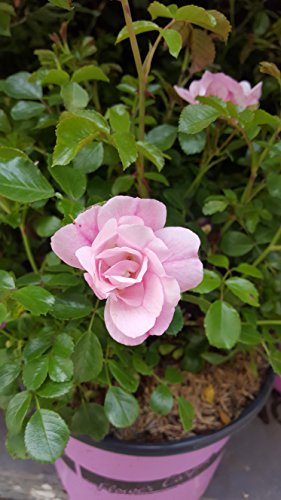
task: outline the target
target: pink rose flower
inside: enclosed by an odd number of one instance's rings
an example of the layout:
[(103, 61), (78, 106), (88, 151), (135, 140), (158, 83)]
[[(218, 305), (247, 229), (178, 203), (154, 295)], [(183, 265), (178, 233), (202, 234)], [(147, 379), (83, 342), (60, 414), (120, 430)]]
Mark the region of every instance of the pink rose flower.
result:
[(96, 205), (81, 213), (74, 222), (59, 229), (52, 238), (51, 245), (54, 252), (68, 265), (85, 270), (84, 278), (99, 299), (106, 299), (105, 314), (105, 322), (110, 335), (117, 341), (126, 345), (139, 345), (150, 335), (161, 335), (166, 331), (172, 320), (176, 306), (180, 299), (180, 293), (197, 286), (203, 278), (202, 264), (197, 256), (200, 243), (198, 236), (189, 229), (177, 227), (164, 227), (166, 219), (166, 206), (160, 202), (152, 199), (142, 199), (125, 196), (116, 196), (102, 206)]
[(192, 104), (198, 104), (197, 97), (200, 96), (216, 96), (226, 102), (230, 102), (244, 109), (249, 106), (258, 104), (261, 96), (262, 88), (262, 81), (252, 88), (249, 82), (245, 81), (238, 82), (224, 73), (212, 73), (206, 70), (201, 79), (192, 82), (188, 90), (177, 86), (174, 87), (178, 95), (184, 100)]

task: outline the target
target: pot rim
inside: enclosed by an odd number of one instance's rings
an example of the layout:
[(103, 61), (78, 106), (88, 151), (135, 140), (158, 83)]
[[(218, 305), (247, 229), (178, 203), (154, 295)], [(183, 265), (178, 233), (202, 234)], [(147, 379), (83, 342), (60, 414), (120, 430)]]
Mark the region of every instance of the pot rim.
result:
[(268, 368), (263, 385), (261, 386), (260, 390), (255, 399), (251, 401), (238, 417), (230, 423), (217, 431), (213, 431), (207, 434), (193, 436), (173, 441), (155, 442), (151, 443), (147, 442), (138, 442), (121, 440), (115, 437), (109, 436), (105, 438), (101, 441), (97, 442), (87, 436), (74, 436), (74, 438), (91, 446), (114, 453), (120, 454), (140, 456), (163, 456), (174, 455), (194, 451), (211, 445), (219, 441), (228, 437), (241, 429), (245, 426), (259, 413), (271, 391), (275, 375), (271, 368)]

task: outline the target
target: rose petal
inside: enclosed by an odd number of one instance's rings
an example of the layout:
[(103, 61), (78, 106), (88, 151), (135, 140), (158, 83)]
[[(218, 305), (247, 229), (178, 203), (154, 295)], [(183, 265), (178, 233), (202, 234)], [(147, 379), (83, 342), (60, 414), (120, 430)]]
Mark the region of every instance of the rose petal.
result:
[(200, 241), (197, 235), (188, 229), (184, 228), (168, 227), (157, 231), (156, 235), (162, 239), (170, 251), (169, 257), (162, 263), (167, 275), (176, 279), (180, 287), (181, 293), (196, 286), (203, 280), (203, 267), (197, 255), (200, 244)]
[(98, 225), (100, 230), (110, 218), (115, 218), (117, 221), (124, 216), (136, 215), (144, 221), (144, 224), (155, 230), (163, 227), (166, 220), (166, 208), (164, 204), (156, 200), (143, 199), (126, 196), (116, 196), (108, 201), (106, 204), (101, 207), (98, 216)]
[(118, 238), (117, 243), (120, 247), (124, 244), (131, 247), (135, 248), (139, 250), (147, 246), (150, 241), (154, 238), (154, 234), (151, 228), (145, 226), (137, 225), (123, 225), (118, 227)]
[(149, 335), (155, 335), (159, 336), (163, 334), (168, 328), (173, 318), (175, 310), (174, 306), (172, 308), (165, 304), (160, 315), (157, 319), (155, 324), (153, 328), (149, 331)]
[(104, 314), (105, 323), (109, 333), (114, 340), (124, 345), (130, 346), (134, 346), (142, 344), (147, 338), (149, 334), (145, 334), (136, 338), (129, 337), (125, 335), (119, 330), (118, 329), (113, 322), (109, 313), (109, 309), (106, 303)]
[(67, 264), (74, 267), (81, 268), (81, 266), (75, 254), (79, 248), (87, 245), (91, 245), (98, 232), (97, 223), (97, 216), (100, 206), (94, 206), (80, 214), (74, 222), (61, 228), (55, 233), (51, 239), (51, 247), (56, 255)]
[(144, 297), (144, 287), (143, 283), (136, 283), (135, 285), (128, 287), (118, 291), (118, 298), (123, 301), (129, 305), (133, 307), (137, 307), (142, 305)]
[(156, 275), (152, 273), (146, 273), (143, 281), (144, 283), (144, 294), (143, 305), (147, 311), (149, 311), (155, 318), (158, 317), (162, 310), (164, 299), (164, 294), (162, 284), (160, 278)]
[(109, 309), (109, 314), (112, 321), (118, 330), (119, 330), (125, 335), (134, 338), (139, 337), (145, 334), (155, 325), (156, 317), (151, 313), (143, 306), (136, 307), (132, 307), (120, 300), (113, 300), (110, 296), (107, 301), (106, 305)]

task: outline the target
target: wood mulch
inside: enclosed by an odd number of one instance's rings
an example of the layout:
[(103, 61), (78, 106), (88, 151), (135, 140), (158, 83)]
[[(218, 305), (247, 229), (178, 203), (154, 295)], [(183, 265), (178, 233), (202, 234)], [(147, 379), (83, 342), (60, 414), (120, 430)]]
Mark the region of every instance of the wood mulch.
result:
[[(215, 366), (206, 363), (204, 369), (198, 373), (184, 372), (184, 382), (180, 384), (169, 385), (175, 399), (180, 396), (184, 397), (194, 406), (195, 416), (192, 431), (187, 433), (183, 429), (179, 417), (177, 403), (175, 402), (171, 413), (166, 416), (157, 415), (150, 409), (149, 402), (150, 396), (154, 388), (158, 385), (154, 378), (144, 377), (141, 385), (136, 396), (139, 402), (140, 414), (137, 420), (131, 427), (123, 429), (112, 429), (112, 434), (122, 440), (133, 440), (150, 442), (174, 440), (194, 435), (202, 434), (219, 429), (228, 424), (239, 416), (241, 412), (250, 401), (254, 399), (260, 388), (264, 379), (267, 367), (265, 360), (257, 353), (254, 360), (255, 369), (253, 369), (253, 362), (247, 353), (238, 353), (233, 359), (224, 364)], [(163, 368), (159, 370), (158, 376), (163, 375)]]

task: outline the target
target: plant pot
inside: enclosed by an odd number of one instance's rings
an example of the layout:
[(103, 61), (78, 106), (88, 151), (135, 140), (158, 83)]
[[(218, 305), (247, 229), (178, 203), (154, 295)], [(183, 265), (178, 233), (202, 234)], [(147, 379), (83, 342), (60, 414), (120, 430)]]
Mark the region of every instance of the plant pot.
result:
[(281, 377), (279, 375), (275, 375), (274, 381), (273, 388), (279, 392), (280, 394), (281, 392)]
[(138, 443), (122, 441), (112, 438), (107, 438), (99, 444), (87, 438), (71, 438), (66, 449), (63, 457), (56, 462), (56, 468), (63, 485), (69, 496), (69, 500), (121, 500), (131, 498), (137, 498), (151, 500), (170, 500), (174, 497), (178, 500), (197, 500), (201, 498), (213, 476), (220, 462), (227, 442), (232, 435), (250, 422), (262, 408), (271, 390), (274, 376), (270, 370), (256, 399), (249, 404), (240, 417), (220, 430), (206, 435), (197, 436), (177, 441), (161, 443)]

